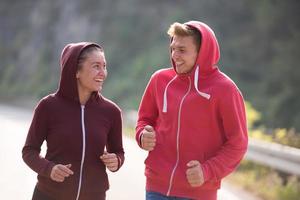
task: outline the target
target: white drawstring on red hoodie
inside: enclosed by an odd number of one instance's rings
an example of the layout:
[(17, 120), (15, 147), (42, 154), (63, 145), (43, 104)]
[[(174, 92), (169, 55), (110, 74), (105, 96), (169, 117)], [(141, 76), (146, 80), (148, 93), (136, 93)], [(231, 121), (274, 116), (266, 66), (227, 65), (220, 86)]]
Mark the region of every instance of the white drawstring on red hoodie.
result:
[(199, 95), (207, 99), (208, 100), (210, 99), (210, 95), (206, 93), (199, 91), (198, 86), (199, 69), (199, 65), (197, 65), (194, 77), (194, 84), (195, 88)]
[(164, 92), (163, 101), (163, 111), (161, 112), (166, 113), (167, 111), (167, 90), (170, 84), (176, 79), (177, 75), (172, 79), (171, 78), (171, 82), (170, 80), (169, 82), (165, 88)]
[[(199, 71), (199, 65), (197, 65), (194, 76), (194, 86), (198, 94), (203, 97), (207, 99), (208, 100), (210, 99), (211, 95), (203, 92), (199, 91), (198, 87)], [(166, 113), (167, 111), (167, 92), (169, 85), (177, 78), (177, 74), (173, 79), (170, 80), (165, 88), (163, 98), (163, 111), (161, 112)]]

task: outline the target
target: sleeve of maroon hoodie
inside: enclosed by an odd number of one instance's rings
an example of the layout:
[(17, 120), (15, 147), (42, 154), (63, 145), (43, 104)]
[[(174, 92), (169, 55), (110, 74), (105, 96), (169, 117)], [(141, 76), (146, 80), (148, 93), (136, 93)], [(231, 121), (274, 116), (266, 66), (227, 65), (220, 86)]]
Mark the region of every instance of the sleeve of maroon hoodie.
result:
[(24, 161), (29, 167), (40, 175), (44, 176), (49, 177), (52, 169), (55, 164), (55, 163), (52, 162), (40, 156), (40, 154), (41, 146), (47, 135), (47, 117), (46, 102), (42, 100), (36, 108), (34, 112), (33, 120), (32, 121), (30, 126), (25, 144), (22, 151), (22, 157)]
[(141, 140), (140, 142), (141, 133), (145, 126), (148, 125), (155, 126), (156, 119), (158, 115), (158, 110), (157, 105), (155, 100), (156, 78), (158, 76), (153, 75), (150, 80), (145, 90), (139, 107), (137, 124), (136, 129), (136, 140), (139, 146), (141, 147)]
[(116, 171), (121, 167), (124, 162), (125, 158), (124, 156), (124, 152), (122, 138), (122, 119), (121, 112), (119, 109), (117, 113), (116, 111), (114, 114), (114, 122), (111, 131), (110, 131), (108, 136), (107, 151), (111, 153), (115, 153), (117, 155), (118, 159), (118, 168)]
[(220, 123), (222, 123), (225, 134), (226, 141), (217, 153), (215, 157), (213, 157), (202, 164), (202, 167), (205, 181), (214, 180), (218, 180), (224, 177), (233, 171), (237, 167), (244, 155), (247, 149), (248, 141), (245, 107), (242, 95), (236, 87), (231, 87), (231, 89), (228, 89), (223, 97), (220, 101), (220, 112), (221, 118)]

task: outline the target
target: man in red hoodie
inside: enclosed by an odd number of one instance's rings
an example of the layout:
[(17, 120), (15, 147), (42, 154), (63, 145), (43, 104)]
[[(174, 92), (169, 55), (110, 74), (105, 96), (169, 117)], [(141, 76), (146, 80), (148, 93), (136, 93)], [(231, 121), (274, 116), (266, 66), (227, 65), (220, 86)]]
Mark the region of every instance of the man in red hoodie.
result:
[(191, 21), (183, 24), (177, 22), (171, 25), (168, 32), (171, 39), (170, 50), (172, 68), (161, 69), (153, 74), (146, 88), (140, 104), (136, 129), (136, 139), (140, 147), (149, 152), (145, 161), (146, 189), (146, 200), (188, 199), (217, 200), (217, 191), (220, 187), (221, 179), (230, 173), (237, 167), (246, 151), (248, 142), (244, 101), (240, 91), (232, 80), (218, 69), (217, 65), (220, 55), (218, 43), (214, 33), (206, 24), (196, 21)]

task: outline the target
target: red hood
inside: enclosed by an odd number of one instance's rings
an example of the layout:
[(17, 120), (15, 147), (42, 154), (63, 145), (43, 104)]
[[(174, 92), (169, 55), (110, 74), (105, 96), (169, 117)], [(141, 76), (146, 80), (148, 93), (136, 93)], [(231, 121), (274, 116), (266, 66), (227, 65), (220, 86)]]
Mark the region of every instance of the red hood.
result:
[[(199, 69), (200, 74), (197, 75), (200, 77), (206, 77), (218, 68), (217, 65), (218, 62), (220, 57), (220, 54), (218, 42), (212, 29), (207, 25), (201, 22), (197, 21), (191, 21), (184, 23), (187, 25), (195, 28), (200, 32), (201, 36), (201, 44), (197, 59), (194, 67), (191, 73), (192, 74), (194, 74), (196, 70), (196, 66), (198, 66), (200, 70)], [(176, 71), (175, 64), (172, 58), (171, 57), (172, 64), (175, 71)]]

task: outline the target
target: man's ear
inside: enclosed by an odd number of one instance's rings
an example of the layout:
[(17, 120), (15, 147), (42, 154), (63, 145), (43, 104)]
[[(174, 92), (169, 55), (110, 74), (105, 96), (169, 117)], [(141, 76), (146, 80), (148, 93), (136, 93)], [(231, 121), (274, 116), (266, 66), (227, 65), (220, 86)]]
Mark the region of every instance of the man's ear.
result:
[(79, 71), (77, 71), (76, 74), (76, 78), (79, 79)]

